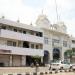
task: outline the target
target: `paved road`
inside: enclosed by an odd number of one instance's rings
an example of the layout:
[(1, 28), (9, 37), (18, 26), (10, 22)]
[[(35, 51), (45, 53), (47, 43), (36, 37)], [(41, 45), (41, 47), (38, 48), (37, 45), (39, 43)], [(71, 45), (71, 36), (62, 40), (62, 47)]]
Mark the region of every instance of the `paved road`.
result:
[(66, 72), (62, 73), (52, 74), (53, 75), (75, 75), (75, 72), (69, 72), (65, 73)]

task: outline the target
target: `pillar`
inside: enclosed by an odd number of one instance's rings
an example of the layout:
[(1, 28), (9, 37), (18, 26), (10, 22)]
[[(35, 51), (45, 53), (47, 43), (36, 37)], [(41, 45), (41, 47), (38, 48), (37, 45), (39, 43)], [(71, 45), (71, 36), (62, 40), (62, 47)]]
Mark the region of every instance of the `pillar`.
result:
[(52, 40), (54, 36), (51, 34), (50, 37), (50, 61), (53, 60), (53, 41)]
[(13, 62), (12, 59), (12, 55), (10, 55), (9, 60), (9, 66), (13, 66), (12, 63)]
[(63, 60), (64, 60), (64, 56), (65, 48), (63, 46), (63, 40), (65, 39), (61, 38), (60, 45), (61, 43), (60, 54), (60, 59)]
[(51, 58), (50, 53), (49, 51), (48, 60), (48, 62), (49, 64), (51, 59), (50, 56)]
[(60, 59), (63, 60), (64, 60), (64, 50), (66, 49), (62, 48), (60, 50)]
[(41, 63), (43, 63), (43, 57), (41, 57)]
[(22, 58), (22, 66), (26, 66), (26, 56), (23, 55)]
[(53, 60), (53, 48), (51, 48), (50, 51), (50, 56), (49, 54), (50, 60), (50, 61)]

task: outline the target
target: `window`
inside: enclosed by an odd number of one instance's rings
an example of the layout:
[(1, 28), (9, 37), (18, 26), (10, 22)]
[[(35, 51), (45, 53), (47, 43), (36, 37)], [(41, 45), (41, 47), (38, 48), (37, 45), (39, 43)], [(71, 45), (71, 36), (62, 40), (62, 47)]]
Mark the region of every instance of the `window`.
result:
[(23, 31), (24, 34), (26, 34), (26, 31)]
[(39, 36), (38, 32), (37, 31), (36, 36)]
[(13, 30), (13, 27), (11, 26), (6, 27), (9, 29), (7, 30)]
[(40, 33), (39, 31), (39, 36), (42, 37), (43, 36), (41, 31)]
[(38, 36), (42, 37), (42, 35), (43, 37), (42, 32), (38, 32), (37, 31), (36, 36)]
[(39, 45), (36, 45), (36, 49), (39, 49)]
[(22, 47), (22, 42), (20, 41), (18, 41), (18, 47)]
[(16, 42), (11, 41), (7, 41), (7, 45), (10, 46), (16, 46)]
[(75, 44), (75, 40), (71, 40), (73, 41), (71, 42)]
[(2, 26), (2, 29), (6, 29), (6, 26)]
[(31, 30), (27, 32), (30, 33), (28, 34), (34, 35), (34, 31)]
[(60, 40), (56, 39), (52, 39), (52, 45), (53, 47), (56, 42), (57, 44), (60, 43)]
[(67, 41), (63, 41), (63, 46), (66, 47), (67, 47)]
[(54, 43), (58, 43), (61, 42), (57, 39), (52, 39), (52, 42)]
[(18, 32), (22, 33), (22, 30), (20, 29), (19, 28)]
[(31, 44), (31, 48), (34, 48), (34, 44)]
[(23, 47), (25, 48), (29, 48), (29, 42), (25, 41), (23, 43)]
[(14, 28), (14, 31), (17, 32), (17, 29)]
[(10, 46), (12, 46), (12, 41), (7, 41), (7, 45)]
[(13, 42), (13, 46), (16, 46), (16, 42)]
[(48, 38), (46, 36), (44, 39), (44, 43), (47, 44), (49, 43)]
[(43, 45), (41, 44), (39, 44), (40, 49), (43, 49)]

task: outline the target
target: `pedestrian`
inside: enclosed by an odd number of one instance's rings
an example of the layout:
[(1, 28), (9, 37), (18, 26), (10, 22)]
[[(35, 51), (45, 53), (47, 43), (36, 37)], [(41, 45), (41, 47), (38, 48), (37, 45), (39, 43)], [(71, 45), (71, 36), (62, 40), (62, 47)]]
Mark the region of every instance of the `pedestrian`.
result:
[(49, 63), (49, 70), (51, 70), (51, 65)]

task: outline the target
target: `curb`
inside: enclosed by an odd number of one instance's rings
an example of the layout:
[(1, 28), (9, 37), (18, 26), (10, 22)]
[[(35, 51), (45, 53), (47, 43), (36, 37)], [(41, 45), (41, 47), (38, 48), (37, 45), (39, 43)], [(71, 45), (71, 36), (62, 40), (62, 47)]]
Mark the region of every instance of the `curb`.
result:
[[(55, 70), (55, 71), (53, 71), (51, 70), (51, 71), (45, 71), (45, 72), (37, 72), (37, 74), (36, 74), (36, 72), (13, 73), (11, 74), (11, 73), (8, 73), (6, 74), (6, 73), (2, 74), (2, 75), (48, 75), (48, 74), (57, 74), (57, 73), (62, 73), (63, 71), (64, 73), (66, 72), (67, 73), (67, 72), (75, 72), (75, 70), (72, 69), (69, 69), (69, 70)], [(1, 75), (1, 74), (0, 75)]]

